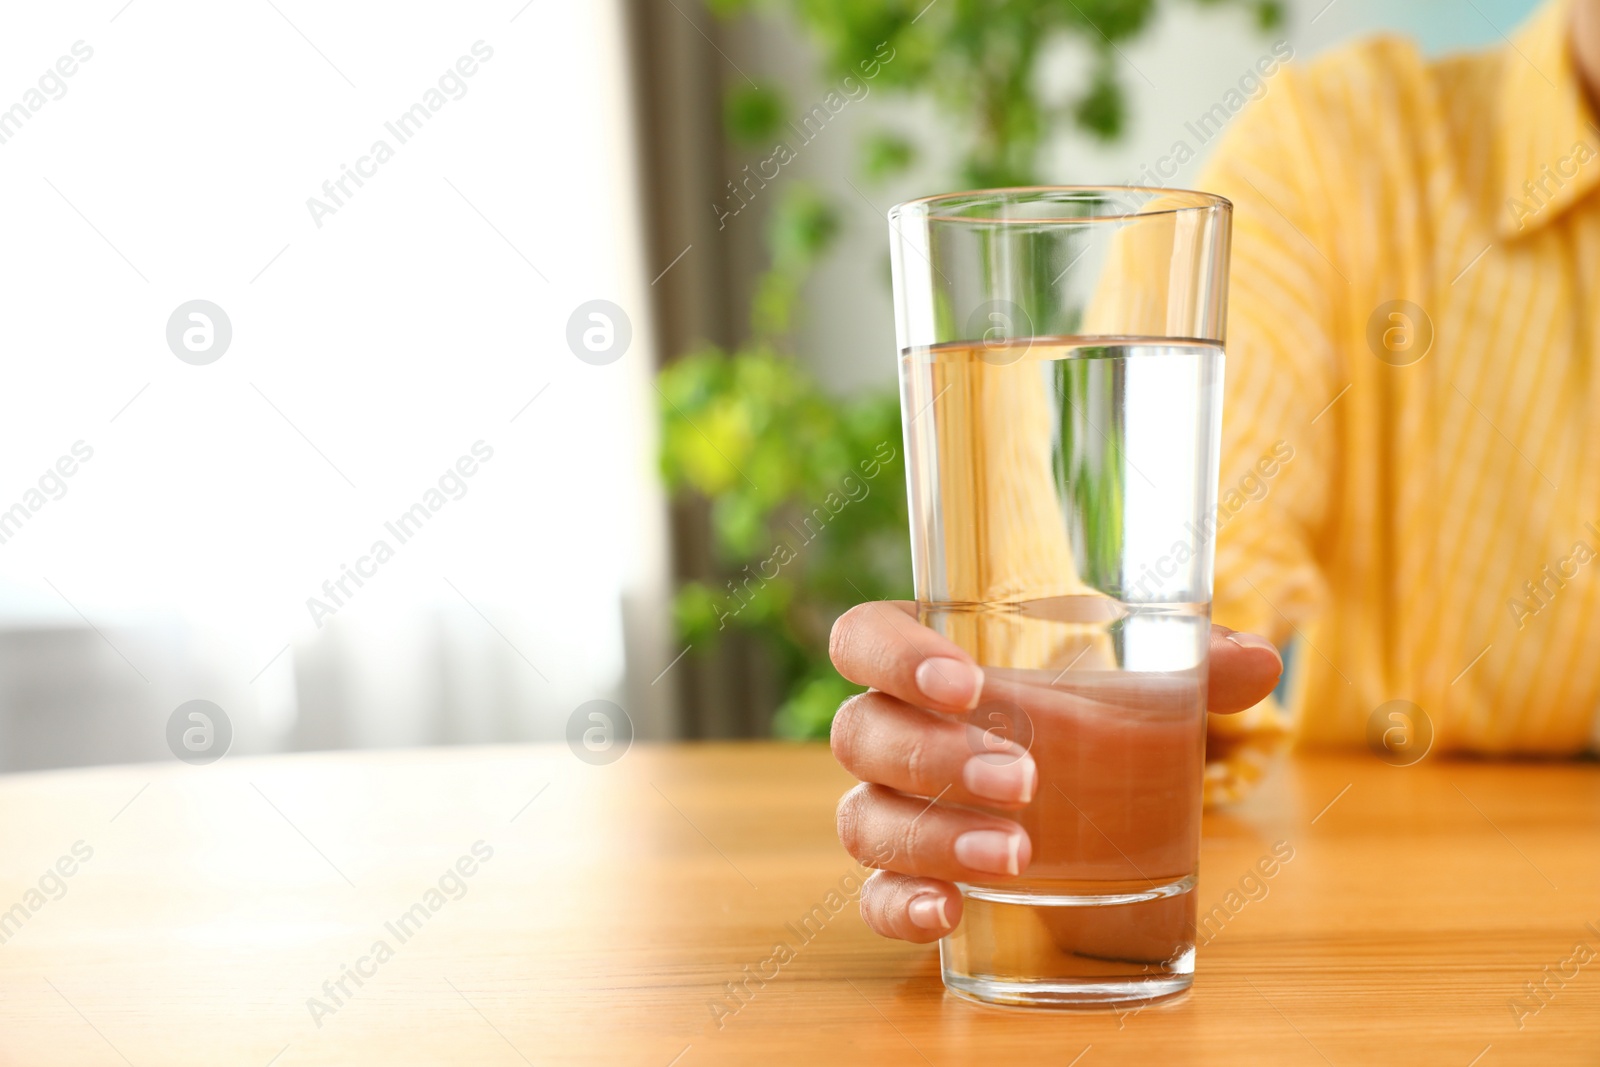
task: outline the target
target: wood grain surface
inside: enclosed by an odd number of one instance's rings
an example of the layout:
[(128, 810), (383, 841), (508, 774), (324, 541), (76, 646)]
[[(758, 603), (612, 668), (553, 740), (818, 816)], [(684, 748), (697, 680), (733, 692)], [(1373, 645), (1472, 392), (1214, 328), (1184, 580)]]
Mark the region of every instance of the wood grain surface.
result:
[[(0, 780), (0, 1063), (35, 1065), (577, 1064), (694, 1067), (709, 1064), (1350, 1064), (1600, 1064), (1600, 766), (1579, 764), (1431, 762), (1398, 769), (1366, 756), (1298, 756), (1243, 805), (1206, 817), (1199, 895), (1210, 921), (1193, 991), (1178, 1003), (1138, 1012), (1043, 1013), (975, 1007), (942, 992), (935, 949), (882, 940), (867, 932), (847, 897), (860, 871), (833, 839), (833, 805), (850, 783), (821, 746), (728, 744), (634, 748), (610, 766), (587, 766), (562, 746), (306, 755), (37, 774)], [(1293, 854), (1264, 879), (1257, 864), (1277, 847)]]

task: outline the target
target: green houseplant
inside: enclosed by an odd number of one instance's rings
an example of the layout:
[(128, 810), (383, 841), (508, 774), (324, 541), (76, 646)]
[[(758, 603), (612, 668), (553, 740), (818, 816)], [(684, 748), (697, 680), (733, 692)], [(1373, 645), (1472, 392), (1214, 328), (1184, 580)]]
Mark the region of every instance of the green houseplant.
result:
[[(898, 401), (892, 392), (838, 398), (828, 395), (793, 357), (794, 326), (803, 284), (838, 233), (840, 215), (832, 203), (810, 185), (782, 178), (766, 232), (770, 264), (754, 286), (748, 338), (732, 353), (709, 347), (685, 355), (660, 372), (662, 473), (668, 489), (709, 499), (719, 581), (689, 581), (677, 592), (674, 607), (678, 632), (691, 646), (705, 650), (735, 628), (755, 635), (769, 653), (786, 696), (773, 725), (780, 737), (825, 738), (836, 706), (857, 688), (840, 678), (828, 662), (827, 640), (832, 621), (843, 608), (860, 600), (910, 596), (910, 571)], [(1120, 46), (1147, 30), (1159, 4), (1152, 0), (707, 0), (717, 17), (739, 19), (757, 7), (783, 10), (810, 36), (824, 81), (844, 87), (870, 78), (875, 88), (931, 100), (962, 148), (950, 187), (981, 188), (1038, 183), (1042, 151), (1054, 135), (1073, 128), (1110, 142), (1122, 134), (1126, 112)], [(780, 158), (790, 108), (776, 91), (740, 82), (725, 93), (724, 118), (731, 139), (758, 161)], [(1037, 87), (1043, 50), (1063, 36), (1084, 42), (1092, 56), (1084, 88), (1071, 99), (1046, 98)], [(859, 145), (860, 177), (879, 183), (914, 164), (918, 146), (901, 134), (883, 129)], [(1202, 6), (1247, 8), (1263, 31), (1282, 21), (1278, 0), (1189, 0)]]

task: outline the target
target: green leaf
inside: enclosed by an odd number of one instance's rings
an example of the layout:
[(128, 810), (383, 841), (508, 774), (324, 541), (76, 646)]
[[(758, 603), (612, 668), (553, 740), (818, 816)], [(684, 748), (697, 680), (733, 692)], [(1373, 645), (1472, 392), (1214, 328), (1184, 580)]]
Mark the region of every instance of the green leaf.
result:
[(916, 153), (914, 145), (904, 137), (886, 132), (879, 132), (868, 137), (862, 145), (862, 171), (870, 180), (881, 181), (900, 173), (907, 169), (915, 159)]
[(793, 313), (799, 292), (798, 280), (789, 272), (770, 271), (759, 279), (752, 301), (751, 321), (754, 332), (762, 339), (773, 339), (789, 332), (792, 325)]
[(1112, 141), (1121, 135), (1125, 121), (1125, 105), (1124, 94), (1108, 62), (1104, 62), (1097, 66), (1089, 91), (1075, 104), (1073, 116), (1079, 126), (1101, 140)]
[(863, 691), (861, 687), (849, 683), (830, 670), (828, 674), (812, 677), (799, 686), (780, 708), (774, 721), (774, 732), (777, 736), (793, 740), (826, 740), (829, 736), (833, 717), (840, 704), (851, 696)]
[(680, 638), (696, 646), (704, 645), (712, 639), (719, 626), (717, 598), (707, 586), (698, 582), (688, 582), (679, 589), (673, 599), (673, 611), (675, 627)]
[(736, 142), (749, 146), (767, 146), (772, 143), (783, 122), (785, 106), (781, 96), (775, 90), (741, 83), (729, 89), (724, 94), (723, 109), (724, 125), (730, 137)]
[(767, 512), (758, 497), (742, 492), (727, 492), (718, 498), (713, 509), (713, 519), (718, 542), (732, 559), (741, 560), (752, 557), (768, 540), (765, 522)]
[(1154, 0), (1068, 0), (1073, 10), (1088, 28), (1090, 38), (1099, 37), (1113, 42), (1135, 36), (1144, 29), (1155, 6)]
[(770, 223), (769, 237), (776, 265), (781, 269), (799, 270), (808, 269), (834, 239), (839, 229), (839, 214), (832, 204), (810, 185), (793, 185), (780, 200)]
[(729, 19), (745, 13), (754, 6), (752, 0), (704, 0), (706, 8), (715, 16), (720, 19)]

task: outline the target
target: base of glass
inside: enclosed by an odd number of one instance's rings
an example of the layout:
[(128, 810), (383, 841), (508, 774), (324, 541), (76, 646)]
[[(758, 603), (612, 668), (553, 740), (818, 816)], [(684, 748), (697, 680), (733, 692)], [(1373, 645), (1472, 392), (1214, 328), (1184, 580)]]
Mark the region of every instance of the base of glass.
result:
[(960, 925), (940, 943), (942, 977), (946, 988), (960, 997), (991, 1005), (1055, 1009), (1145, 1005), (1176, 998), (1191, 987), (1195, 962), (1193, 875), (1174, 880), (1140, 885), (1088, 883), (993, 887), (962, 885), (964, 912)]
[(953, 994), (967, 1000), (991, 1006), (1056, 1010), (1091, 1009), (1137, 1005), (1143, 1006), (1177, 999), (1191, 989), (1193, 974), (1174, 975), (1130, 980), (1001, 980), (945, 971), (943, 975), (944, 986)]

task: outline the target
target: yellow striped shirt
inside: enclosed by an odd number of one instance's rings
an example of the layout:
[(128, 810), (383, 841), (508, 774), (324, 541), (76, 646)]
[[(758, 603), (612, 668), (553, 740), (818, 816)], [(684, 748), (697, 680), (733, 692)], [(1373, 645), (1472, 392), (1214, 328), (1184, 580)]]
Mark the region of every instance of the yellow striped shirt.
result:
[(1569, 3), (1544, 6), (1505, 48), (1429, 61), (1406, 39), (1379, 37), (1283, 72), (1231, 128), (1199, 186), (1235, 202), (1215, 621), (1298, 646), (1293, 689), (1286, 711), (1269, 702), (1232, 721), (1213, 715), (1208, 797), (1227, 800), (1260, 776), (1279, 737), (1294, 732), (1304, 744), (1362, 744), (1376, 710), (1392, 700), (1410, 701), (1431, 724), (1433, 752), (1575, 753), (1589, 745), (1600, 704), (1600, 435), (1600, 303), (1600, 135), (1568, 52)]

